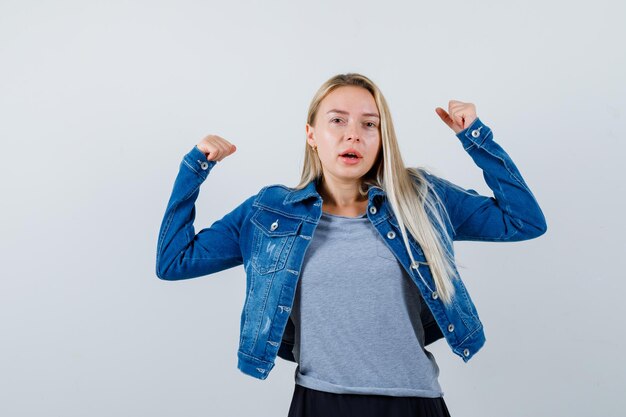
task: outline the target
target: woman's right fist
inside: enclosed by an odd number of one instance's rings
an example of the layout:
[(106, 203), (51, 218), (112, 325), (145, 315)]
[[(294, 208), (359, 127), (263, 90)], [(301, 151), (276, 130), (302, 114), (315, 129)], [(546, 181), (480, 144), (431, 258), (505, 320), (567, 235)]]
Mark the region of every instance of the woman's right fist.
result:
[(220, 161), (236, 151), (236, 146), (219, 136), (215, 135), (209, 135), (204, 138), (196, 145), (199, 150), (203, 152), (209, 161), (213, 160)]

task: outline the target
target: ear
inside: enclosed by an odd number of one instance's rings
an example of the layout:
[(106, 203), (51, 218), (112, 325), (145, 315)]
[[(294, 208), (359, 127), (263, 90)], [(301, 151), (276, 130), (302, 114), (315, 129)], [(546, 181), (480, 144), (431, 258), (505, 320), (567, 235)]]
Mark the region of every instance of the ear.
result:
[(314, 132), (314, 128), (307, 123), (305, 127), (306, 131), (307, 142), (309, 146), (311, 146), (315, 145)]

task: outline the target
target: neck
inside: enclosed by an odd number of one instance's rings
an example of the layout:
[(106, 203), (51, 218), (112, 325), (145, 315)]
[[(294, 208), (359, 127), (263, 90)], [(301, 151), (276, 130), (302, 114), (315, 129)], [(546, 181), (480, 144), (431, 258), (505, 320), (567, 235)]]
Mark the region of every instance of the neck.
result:
[(367, 200), (367, 196), (363, 197), (359, 192), (360, 182), (354, 181), (340, 181), (323, 177), (318, 191), (324, 201), (324, 206), (337, 208), (338, 209), (348, 209), (356, 206), (360, 207), (362, 202)]

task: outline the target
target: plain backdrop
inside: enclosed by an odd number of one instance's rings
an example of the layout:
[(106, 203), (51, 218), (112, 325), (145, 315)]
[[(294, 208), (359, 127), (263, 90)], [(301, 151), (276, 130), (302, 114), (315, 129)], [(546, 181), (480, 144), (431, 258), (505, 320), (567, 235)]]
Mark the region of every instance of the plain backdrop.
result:
[(240, 316), (245, 294), (245, 278), (242, 266), (200, 278), (175, 282), (160, 281), (154, 273), (158, 231), (182, 157), (207, 134), (216, 133), (237, 145), (237, 152), (217, 165), (203, 185), (197, 204), (196, 231), (207, 227), (266, 184), (280, 183), (293, 186), (298, 182), (304, 155), (306, 110), (314, 93), (325, 80), (341, 72), (361, 72), (379, 85), (389, 102), (405, 164), (426, 166), (457, 184), (492, 196), (479, 169), (434, 110), (451, 99), (475, 103), (479, 118), (493, 130), (495, 139), (513, 159), (545, 212), (549, 229), (541, 238), (515, 243), (457, 242), (455, 246), (462, 276), (485, 325), (486, 345), (466, 364), (441, 340), (428, 347), (437, 359), (445, 399), (452, 416), (624, 416), (626, 373), (621, 350), (624, 345), (624, 213), (625, 101), (624, 2), (604, 0), (578, 3), (562, 1), (480, 2), (321, 1), (304, 3), (283, 1), (46, 1), (0, 0), (1, 275), (0, 286), (0, 416), (286, 416), (293, 391), (295, 364), (278, 358), (267, 380), (261, 381), (241, 373), (236, 367)]

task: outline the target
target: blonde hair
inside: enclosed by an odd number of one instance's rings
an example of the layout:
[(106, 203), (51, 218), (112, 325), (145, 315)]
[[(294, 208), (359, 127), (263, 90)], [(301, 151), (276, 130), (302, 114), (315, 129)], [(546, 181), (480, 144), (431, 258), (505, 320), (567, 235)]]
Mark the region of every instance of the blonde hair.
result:
[[(431, 289), (419, 271), (419, 264), (414, 260), (407, 235), (407, 230), (418, 243), (422, 249), (435, 282), (437, 293), (445, 304), (449, 304), (454, 294), (452, 280), (457, 278), (454, 267), (454, 255), (446, 250), (445, 241), (451, 249), (452, 244), (440, 212), (436, 206), (443, 208), (444, 215), (448, 216), (444, 205), (425, 175), (430, 174), (424, 167), (406, 168), (401, 156), (389, 108), (383, 95), (376, 85), (368, 78), (358, 73), (336, 74), (321, 85), (311, 101), (308, 112), (307, 123), (313, 126), (320, 103), (333, 90), (342, 86), (359, 86), (370, 92), (374, 98), (380, 115), (380, 130), (382, 151), (369, 171), (361, 178), (360, 195), (366, 198), (369, 186), (377, 186), (384, 190), (392, 210), (397, 220), (404, 244), (411, 261), (426, 286)], [(305, 151), (303, 167), (300, 182), (295, 188), (302, 189), (312, 181), (319, 181), (323, 174), (321, 162), (316, 152), (305, 143)], [(434, 218), (431, 222), (428, 212)]]

